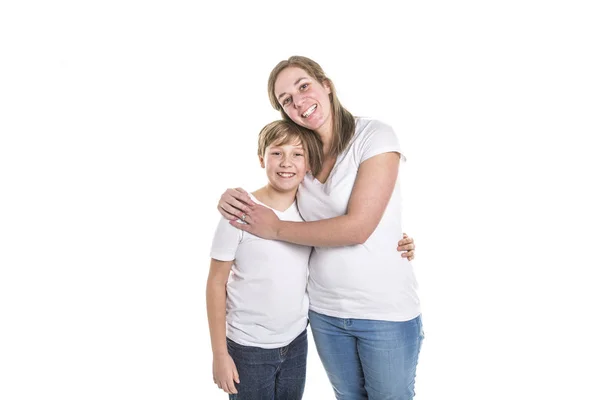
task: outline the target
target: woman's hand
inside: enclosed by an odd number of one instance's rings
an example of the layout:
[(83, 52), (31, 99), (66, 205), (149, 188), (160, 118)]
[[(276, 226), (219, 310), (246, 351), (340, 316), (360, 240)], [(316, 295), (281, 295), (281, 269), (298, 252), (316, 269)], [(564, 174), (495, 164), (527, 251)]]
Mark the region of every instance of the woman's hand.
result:
[(243, 214), (248, 212), (255, 204), (251, 199), (248, 193), (243, 188), (238, 188), (234, 189), (227, 189), (222, 195), (218, 204), (218, 209), (222, 216), (229, 220), (241, 219)]
[(238, 371), (233, 360), (229, 354), (224, 354), (220, 355), (213, 356), (213, 381), (222, 390), (229, 394), (238, 394), (234, 383), (240, 383)]
[(278, 239), (279, 225), (281, 221), (280, 221), (276, 214), (270, 209), (261, 205), (257, 204), (252, 207), (249, 207), (247, 212), (242, 214), (239, 219), (243, 221), (243, 223), (236, 221), (231, 221), (229, 223), (239, 229), (268, 240)]
[(403, 233), (403, 239), (398, 242), (397, 251), (402, 252), (401, 257), (407, 258), (411, 262), (414, 258), (414, 253), (416, 246), (415, 246), (413, 238), (409, 237), (406, 233)]

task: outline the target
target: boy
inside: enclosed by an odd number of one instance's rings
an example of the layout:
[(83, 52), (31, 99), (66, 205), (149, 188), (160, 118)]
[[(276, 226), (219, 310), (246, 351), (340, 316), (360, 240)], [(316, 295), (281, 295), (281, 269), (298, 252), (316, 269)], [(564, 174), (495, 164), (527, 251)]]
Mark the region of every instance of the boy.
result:
[[(308, 298), (306, 292), (308, 264), (311, 248), (284, 242), (262, 239), (231, 226), (226, 219), (222, 219), (216, 230), (211, 251), (211, 263), (207, 286), (207, 308), (213, 355), (213, 378), (218, 387), (230, 394), (230, 399), (246, 400), (253, 399), (301, 399), (304, 388), (306, 371)], [(287, 121), (276, 121), (264, 126), (259, 135), (258, 155), (261, 167), (265, 169), (268, 180), (267, 185), (253, 193), (252, 200), (270, 208), (283, 220), (302, 221), (295, 202), (296, 192), (309, 167), (308, 150), (318, 148), (318, 138), (313, 134)]]

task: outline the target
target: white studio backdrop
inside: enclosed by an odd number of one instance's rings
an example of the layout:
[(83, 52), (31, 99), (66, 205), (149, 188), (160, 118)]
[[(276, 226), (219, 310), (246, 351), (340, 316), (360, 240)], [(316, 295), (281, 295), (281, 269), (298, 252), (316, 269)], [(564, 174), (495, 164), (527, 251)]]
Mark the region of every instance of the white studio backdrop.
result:
[[(277, 62), (297, 53), (317, 60), (333, 80), (343, 103), (353, 114), (376, 117), (394, 126), (408, 158), (402, 172), (406, 232), (415, 238), (418, 249), (414, 264), (420, 285), (425, 333), (416, 383), (417, 399), (599, 399), (600, 391), (596, 379), (600, 354), (597, 311), (599, 194), (597, 143), (600, 103), (599, 13), (593, 1), (415, 2), (242, 2), (126, 1), (2, 1), (0, 11), (0, 399), (226, 399), (212, 382), (210, 346), (204, 300), (209, 247), (218, 216), (215, 205), (226, 187), (258, 188), (266, 181), (256, 159), (256, 137), (261, 127), (279, 116), (269, 105), (266, 88), (268, 73)], [(311, 342), (305, 399), (333, 399), (333, 393)]]

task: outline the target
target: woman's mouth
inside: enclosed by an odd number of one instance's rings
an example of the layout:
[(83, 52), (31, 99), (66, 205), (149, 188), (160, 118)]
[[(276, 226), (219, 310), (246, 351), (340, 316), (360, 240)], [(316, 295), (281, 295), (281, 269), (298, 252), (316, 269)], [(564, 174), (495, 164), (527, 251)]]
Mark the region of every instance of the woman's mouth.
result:
[(310, 107), (307, 111), (305, 111), (302, 115), (303, 118), (307, 118), (316, 110), (317, 106), (315, 103), (314, 105)]

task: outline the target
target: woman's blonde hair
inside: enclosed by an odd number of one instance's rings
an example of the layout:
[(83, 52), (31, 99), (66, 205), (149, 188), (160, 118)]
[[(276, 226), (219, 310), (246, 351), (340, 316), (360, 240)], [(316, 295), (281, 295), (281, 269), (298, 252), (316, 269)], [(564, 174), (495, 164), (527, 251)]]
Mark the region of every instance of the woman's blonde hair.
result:
[[(300, 56), (293, 56), (278, 63), (271, 72), (268, 81), (268, 92), (271, 103), (274, 109), (280, 111), (283, 119), (293, 122), (285, 112), (279, 103), (274, 89), (276, 80), (280, 72), (289, 67), (297, 67), (302, 69), (314, 79), (318, 81), (321, 85), (328, 84), (331, 90), (330, 99), (332, 107), (333, 129), (333, 135), (331, 147), (328, 154), (335, 156), (339, 154), (346, 148), (354, 134), (355, 130), (355, 120), (353, 115), (342, 106), (337, 96), (334, 84), (325, 74), (320, 65), (314, 61), (306, 57)], [(313, 175), (318, 174), (313, 171)]]
[(320, 138), (315, 133), (292, 122), (287, 120), (278, 120), (268, 124), (260, 131), (258, 139), (258, 156), (264, 157), (267, 147), (271, 145), (280, 145), (289, 144), (299, 140), (303, 146), (307, 159), (307, 163), (313, 176), (316, 176), (322, 168), (322, 143)]

